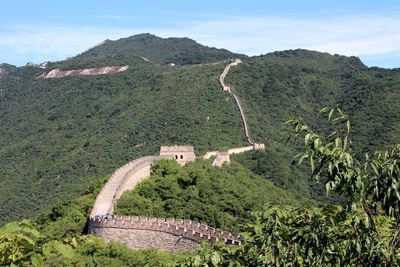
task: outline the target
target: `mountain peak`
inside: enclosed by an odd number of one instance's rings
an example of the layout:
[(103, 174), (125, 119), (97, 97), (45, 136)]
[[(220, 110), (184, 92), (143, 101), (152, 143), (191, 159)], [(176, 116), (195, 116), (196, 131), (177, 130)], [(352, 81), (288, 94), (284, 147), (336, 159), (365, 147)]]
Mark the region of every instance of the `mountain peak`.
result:
[(145, 33), (123, 38), (113, 41), (107, 40), (79, 55), (75, 58), (100, 57), (118, 57), (123, 56), (128, 57), (135, 56), (144, 57), (148, 59), (152, 62), (160, 63), (191, 64), (208, 63), (226, 59), (239, 56), (238, 55), (227, 50), (223, 49), (219, 49), (202, 45), (191, 39), (187, 38), (162, 38), (149, 33)]

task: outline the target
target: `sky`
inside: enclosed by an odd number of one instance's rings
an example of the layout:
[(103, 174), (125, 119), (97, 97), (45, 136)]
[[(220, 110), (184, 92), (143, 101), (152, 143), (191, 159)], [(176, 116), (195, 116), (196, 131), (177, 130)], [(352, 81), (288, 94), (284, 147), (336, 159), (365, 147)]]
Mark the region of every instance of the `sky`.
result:
[(93, 0), (51, 0), (0, 0), (0, 63), (7, 63), (19, 66), (24, 65), (28, 62), (38, 63), (60, 60), (73, 56), (90, 48), (106, 39), (114, 40), (142, 33), (151, 33), (161, 37), (189, 37), (204, 45), (220, 48), (225, 48), (234, 52), (250, 55), (258, 55), (276, 51), (301, 48), (349, 56), (358, 56), (366, 65), (387, 68), (400, 68), (400, 1), (388, 0), (317, 0), (229, 0), (167, 0), (161, 1)]

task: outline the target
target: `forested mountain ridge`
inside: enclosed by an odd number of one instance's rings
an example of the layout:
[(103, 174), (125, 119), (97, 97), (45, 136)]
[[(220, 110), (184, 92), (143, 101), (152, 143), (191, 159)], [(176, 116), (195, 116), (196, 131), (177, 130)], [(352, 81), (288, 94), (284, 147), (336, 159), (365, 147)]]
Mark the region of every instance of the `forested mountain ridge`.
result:
[[(0, 84), (0, 115), (1, 124), (0, 133), (1, 182), (0, 205), (2, 222), (17, 218), (34, 216), (37, 212), (53, 206), (54, 202), (59, 202), (78, 196), (91, 182), (103, 179), (112, 173), (114, 169), (136, 157), (157, 153), (160, 145), (181, 144), (192, 144), (201, 151), (226, 147), (239, 146), (245, 143), (241, 135), (240, 115), (235, 112), (235, 106), (219, 89), (218, 78), (224, 64), (191, 68), (172, 68), (166, 64), (147, 63), (137, 55), (120, 55), (106, 55), (93, 62), (93, 57), (80, 59), (80, 57), (60, 62), (48, 63), (46, 70), (36, 66), (28, 66), (17, 68), (8, 65), (7, 72)], [(60, 79), (40, 79), (38, 76), (54, 67), (68, 66), (72, 68), (89, 66), (96, 67), (118, 61), (119, 56), (123, 57), (129, 68), (126, 72), (108, 75), (87, 77), (68, 77)], [(225, 58), (225, 51), (223, 57), (209, 59), (213, 62)], [(190, 51), (190, 46), (184, 50)]]
[(151, 34), (140, 34), (126, 38), (122, 38), (116, 41), (106, 40), (98, 45), (60, 64), (49, 63), (49, 67), (59, 67), (66, 69), (96, 66), (99, 64), (117, 65), (128, 64), (132, 58), (140, 58), (148, 62), (159, 64), (168, 64), (172, 63), (178, 65), (186, 65), (206, 63), (210, 63), (225, 60), (239, 56), (246, 57), (245, 55), (241, 55), (222, 49), (211, 48), (200, 44), (188, 38), (161, 38)]
[[(133, 158), (156, 153), (160, 145), (193, 144), (199, 154), (209, 150), (245, 145), (240, 115), (232, 99), (220, 89), (218, 78), (225, 65), (220, 64), (186, 68), (171, 67), (166, 63), (174, 63), (179, 65), (215, 62), (235, 57), (241, 58), (244, 63), (232, 68), (226, 80), (240, 97), (248, 118), (253, 137), (267, 145), (267, 152), (257, 152), (239, 156), (237, 160), (259, 175), (271, 180), (278, 186), (319, 203), (327, 202), (321, 189), (308, 181), (306, 170), (291, 163), (292, 157), (298, 153), (296, 149), (283, 144), (286, 138), (284, 122), (292, 115), (300, 115), (312, 121), (313, 126), (323, 128), (318, 114), (319, 108), (339, 104), (355, 118), (353, 128), (355, 142), (362, 144), (363, 151), (399, 142), (399, 91), (400, 71), (365, 67), (358, 59), (301, 50), (277, 52), (257, 57), (249, 57), (222, 50), (204, 47), (187, 38), (174, 38), (164, 39), (144, 34), (102, 44), (73, 58), (64, 61), (48, 63), (45, 70), (36, 66), (15, 67), (5, 66), (6, 72), (0, 83), (0, 204), (1, 222), (23, 217), (31, 217), (57, 203), (79, 196), (91, 182), (105, 179), (115, 169)], [(129, 69), (122, 73), (91, 77), (71, 77), (43, 80), (36, 77), (53, 68), (70, 69), (129, 64)]]
[[(252, 113), (255, 108), (265, 111), (257, 114), (249, 115), (249, 119), (252, 124), (253, 134), (260, 135), (274, 128), (258, 129), (268, 124), (274, 124), (278, 119), (282, 122), (290, 116), (298, 115), (306, 118), (312, 118), (316, 125), (321, 123), (315, 116), (316, 112), (323, 106), (339, 105), (351, 115), (355, 130), (362, 130), (361, 132), (355, 131), (354, 136), (356, 142), (362, 146), (363, 151), (370, 151), (377, 147), (384, 147), (391, 138), (399, 138), (400, 131), (397, 126), (398, 118), (398, 96), (400, 89), (399, 81), (400, 73), (398, 69), (390, 70), (375, 68), (368, 68), (356, 57), (346, 57), (302, 50), (293, 50), (289, 51), (277, 52), (262, 56), (250, 58), (243, 64), (232, 70), (228, 78), (238, 93), (251, 107), (248, 112)], [(272, 132), (265, 136), (273, 137)], [(378, 131), (383, 128), (387, 129), (384, 131)], [(283, 125), (279, 124), (282, 130)]]
[[(355, 152), (359, 155), (379, 149), (384, 149), (389, 145), (400, 142), (399, 114), (400, 106), (400, 69), (367, 68), (357, 57), (347, 57), (298, 49), (272, 53), (246, 59), (243, 63), (232, 69), (227, 78), (227, 82), (231, 84), (245, 108), (253, 138), (267, 144), (270, 159), (263, 161), (264, 168), (268, 169), (267, 176), (274, 176), (283, 185), (298, 188), (309, 187), (302, 183), (306, 180), (298, 178), (303, 176), (298, 173), (299, 168), (289, 164), (298, 151), (294, 145), (283, 145), (287, 138), (287, 127), (284, 122), (292, 116), (301, 116), (320, 132), (329, 134), (333, 129), (326, 128), (324, 118), (318, 114), (319, 110), (324, 107), (331, 107), (338, 105), (347, 112), (352, 120), (352, 130), (351, 137), (353, 141), (352, 147), (357, 148)], [(315, 192), (323, 193), (317, 187), (307, 191), (319, 199)], [(271, 168), (276, 171), (276, 175), (271, 173)], [(286, 163), (279, 165), (278, 161)]]

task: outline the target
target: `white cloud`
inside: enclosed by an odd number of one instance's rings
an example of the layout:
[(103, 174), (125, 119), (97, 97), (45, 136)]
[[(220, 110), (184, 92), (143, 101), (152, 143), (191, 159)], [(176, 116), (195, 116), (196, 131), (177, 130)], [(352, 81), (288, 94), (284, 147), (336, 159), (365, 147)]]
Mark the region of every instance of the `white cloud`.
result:
[(400, 54), (400, 14), (383, 15), (373, 14), (342, 17), (319, 17), (309, 18), (287, 17), (233, 17), (222, 19), (213, 19), (193, 21), (184, 21), (167, 30), (160, 28), (148, 28), (66, 27), (31, 25), (24, 24), (4, 26), (0, 29), (0, 61), (6, 61), (15, 58), (38, 62), (59, 59), (74, 55), (106, 39), (116, 39), (144, 32), (150, 32), (163, 37), (175, 36), (192, 38), (205, 45), (213, 46), (251, 55), (263, 54), (272, 51), (289, 49), (302, 48), (346, 55), (354, 55), (362, 57), (379, 57), (379, 55)]
[(199, 35), (199, 39), (209, 44), (213, 44), (237, 51), (248, 53), (253, 55), (278, 50), (302, 48), (347, 55), (356, 55), (360, 56), (387, 53), (392, 53), (400, 50), (399, 44), (400, 40), (400, 17), (385, 18), (368, 16), (358, 16), (335, 19), (336, 18), (313, 18), (309, 19), (270, 17), (271, 18), (235, 18), (225, 21), (216, 21), (193, 25), (193, 32), (208, 34), (204, 36)]

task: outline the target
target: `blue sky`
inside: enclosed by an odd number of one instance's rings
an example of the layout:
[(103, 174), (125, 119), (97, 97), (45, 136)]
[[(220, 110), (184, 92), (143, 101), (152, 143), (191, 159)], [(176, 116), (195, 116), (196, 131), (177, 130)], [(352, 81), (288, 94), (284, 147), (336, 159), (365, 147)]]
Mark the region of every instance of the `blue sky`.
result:
[(338, 54), (359, 56), (368, 66), (376, 66), (389, 68), (400, 67), (400, 1), (342, 0), (330, 1), (292, 0), (268, 1), (216, 0), (212, 1), (206, 0), (193, 1), (189, 0), (141, 1), (116, 0), (78, 1), (18, 0), (10, 1), (6, 0), (1, 3), (0, 18), (0, 61), (16, 65), (23, 65), (29, 62), (40, 63), (46, 61), (60, 60), (77, 54), (106, 39), (116, 39), (146, 32), (150, 32), (162, 37), (189, 37), (205, 45), (228, 49), (235, 52), (256, 55), (279, 50), (302, 48)]

